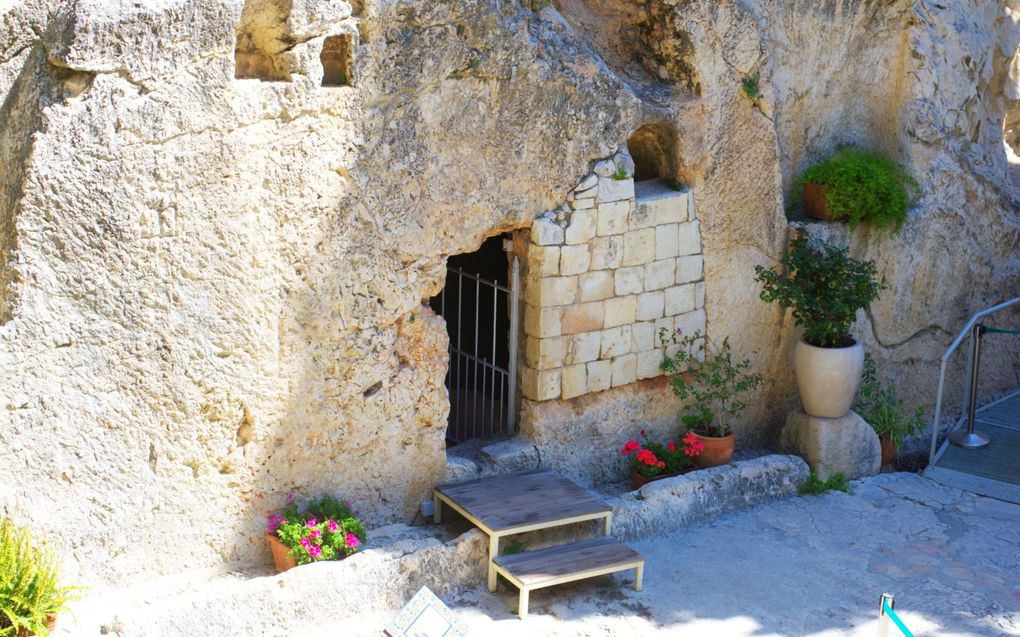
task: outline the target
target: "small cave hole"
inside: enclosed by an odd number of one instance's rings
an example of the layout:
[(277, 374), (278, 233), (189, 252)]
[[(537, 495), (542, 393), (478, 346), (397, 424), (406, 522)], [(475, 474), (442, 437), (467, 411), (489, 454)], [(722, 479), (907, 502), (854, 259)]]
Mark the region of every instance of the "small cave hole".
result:
[(336, 35), (325, 38), (320, 56), (321, 63), (323, 71), (322, 86), (329, 87), (349, 86), (353, 84), (352, 43), (350, 35)]
[(676, 134), (674, 128), (666, 123), (652, 123), (643, 125), (631, 135), (627, 142), (627, 147), (634, 161), (635, 166), (634, 177), (635, 181), (644, 181), (656, 179), (661, 179), (669, 182), (676, 179)]

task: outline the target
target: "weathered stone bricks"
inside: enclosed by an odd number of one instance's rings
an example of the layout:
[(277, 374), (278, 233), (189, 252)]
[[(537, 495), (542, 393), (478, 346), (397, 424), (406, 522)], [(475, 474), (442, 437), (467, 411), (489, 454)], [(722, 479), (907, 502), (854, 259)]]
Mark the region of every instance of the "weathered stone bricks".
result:
[(537, 217), (534, 222), (531, 229), (531, 238), (532, 242), (538, 245), (555, 245), (562, 244), (564, 240), (564, 230), (552, 219), (545, 217)]
[(675, 283), (677, 268), (677, 264), (675, 259), (665, 259), (658, 261), (654, 261), (645, 266), (644, 279), (644, 286), (645, 290), (650, 291), (663, 289), (669, 287)]
[(677, 315), (692, 311), (695, 307), (694, 285), (690, 284), (686, 284), (668, 288), (665, 292), (665, 313), (668, 315)]
[(624, 233), (624, 248), (622, 265), (626, 266), (643, 265), (655, 260), (655, 230), (652, 228), (645, 229), (630, 231)]
[(575, 304), (563, 308), (561, 327), (562, 334), (568, 335), (597, 330), (602, 328), (604, 319), (604, 301)]
[(623, 249), (623, 240), (622, 236), (610, 236), (606, 237), (596, 237), (592, 242), (592, 253), (590, 266), (592, 270), (614, 269), (620, 267), (622, 261)]
[(559, 269), (561, 275), (576, 275), (587, 271), (590, 264), (590, 256), (589, 247), (586, 245), (569, 245), (563, 246), (560, 250), (560, 262)]
[(690, 256), (680, 257), (676, 259), (676, 283), (680, 284), (698, 281), (703, 278), (703, 257), (700, 255), (692, 255)]
[(664, 305), (665, 293), (660, 291), (642, 293), (638, 297), (635, 318), (640, 321), (647, 320), (653, 320), (661, 318), (664, 312)]
[(693, 221), (688, 223), (680, 224), (678, 235), (678, 254), (681, 256), (692, 255), (701, 253), (700, 226), (699, 221)]
[(614, 297), (606, 300), (605, 304), (604, 327), (609, 328), (634, 323), (636, 310), (637, 298), (636, 294), (622, 297)]
[(578, 293), (580, 302), (595, 301), (606, 299), (614, 295), (615, 283), (613, 272), (606, 270), (590, 272), (580, 275)]
[(587, 381), (587, 369), (585, 364), (579, 364), (563, 368), (561, 382), (561, 398), (567, 400), (584, 394), (588, 392)]
[(641, 183), (638, 201), (633, 200), (634, 180), (612, 180), (613, 161), (599, 163), (603, 174), (587, 176), (568, 197), (569, 206), (539, 217), (532, 227), (526, 274), (524, 394), (535, 400), (567, 399), (661, 375), (660, 364), (667, 349), (661, 337), (669, 339), (678, 327), (686, 333), (705, 329), (707, 319), (704, 308), (705, 287), (699, 223), (695, 220), (690, 192), (675, 193), (660, 184)]
[(596, 212), (593, 210), (586, 210), (576, 209), (570, 217), (570, 222), (565, 231), (565, 242), (569, 245), (587, 244), (595, 236), (596, 230)]
[(627, 230), (627, 219), (631, 206), (630, 201), (621, 201), (617, 202), (599, 204), (597, 211), (597, 236), (603, 236), (621, 234)]

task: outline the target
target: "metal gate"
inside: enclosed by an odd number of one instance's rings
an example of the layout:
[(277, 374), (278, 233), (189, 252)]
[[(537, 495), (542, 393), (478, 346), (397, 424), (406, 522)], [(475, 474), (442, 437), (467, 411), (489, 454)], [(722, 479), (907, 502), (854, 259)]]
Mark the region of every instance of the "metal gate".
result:
[[(447, 438), (456, 443), (474, 438), (513, 433), (516, 427), (515, 409), (518, 321), (519, 260), (514, 254), (510, 268), (508, 286), (454, 266), (448, 266), (446, 284), (438, 299), (440, 313), (448, 323), (450, 361), (446, 383), (449, 392), (450, 412)], [(510, 251), (510, 240), (504, 240), (504, 251)]]

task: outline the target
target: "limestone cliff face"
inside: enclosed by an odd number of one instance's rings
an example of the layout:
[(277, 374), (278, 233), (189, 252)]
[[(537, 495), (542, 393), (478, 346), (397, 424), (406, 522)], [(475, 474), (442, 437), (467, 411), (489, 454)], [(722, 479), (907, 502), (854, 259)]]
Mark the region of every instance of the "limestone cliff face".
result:
[[(787, 361), (795, 335), (787, 318), (758, 301), (751, 268), (776, 260), (786, 242), (785, 194), (794, 173), (842, 142), (876, 146), (908, 165), (925, 190), (902, 234), (890, 239), (864, 230), (843, 237), (857, 254), (876, 258), (892, 286), (857, 331), (918, 404), (930, 404), (938, 355), (968, 314), (998, 299), (1020, 294), (1020, 222), (1002, 138), (1010, 62), (1020, 40), (1015, 9), (987, 2), (607, 2), (566, 0), (538, 10), (516, 1), (163, 0), (133, 5), (86, 0), (69, 3), (27, 0), (0, 6), (6, 28), (0, 35), (0, 390), (0, 511), (54, 531), (85, 581), (117, 581), (195, 566), (264, 560), (260, 521), (289, 492), (338, 491), (353, 501), (371, 524), (407, 518), (444, 471), (446, 336), (443, 321), (422, 304), (442, 286), (446, 256), (474, 250), (488, 235), (528, 226), (644, 123), (666, 124), (677, 131), (675, 174), (692, 187), (702, 228), (709, 333), (726, 336), (770, 378), (738, 435), (745, 444), (769, 442), (795, 396)], [(661, 383), (650, 400), (635, 399), (636, 385), (586, 398), (622, 432), (654, 410), (664, 420), (669, 409)], [(565, 403), (525, 407), (522, 418), (568, 428), (562, 440), (577, 440), (592, 416)], [(994, 358), (985, 370), (989, 391), (1018, 384), (1016, 363)], [(759, 75), (762, 97), (754, 103), (740, 90), (743, 78)]]

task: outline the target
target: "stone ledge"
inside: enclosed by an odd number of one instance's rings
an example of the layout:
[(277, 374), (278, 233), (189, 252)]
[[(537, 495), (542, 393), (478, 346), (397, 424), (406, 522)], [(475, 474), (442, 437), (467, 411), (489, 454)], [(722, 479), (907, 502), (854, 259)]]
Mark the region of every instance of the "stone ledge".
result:
[(797, 494), (797, 486), (809, 477), (808, 465), (798, 457), (790, 455), (769, 455), (709, 469), (699, 470), (685, 475), (654, 481), (637, 490), (609, 500), (614, 509), (614, 535), (626, 540), (661, 534), (704, 521), (729, 512), (757, 505), (770, 500)]

